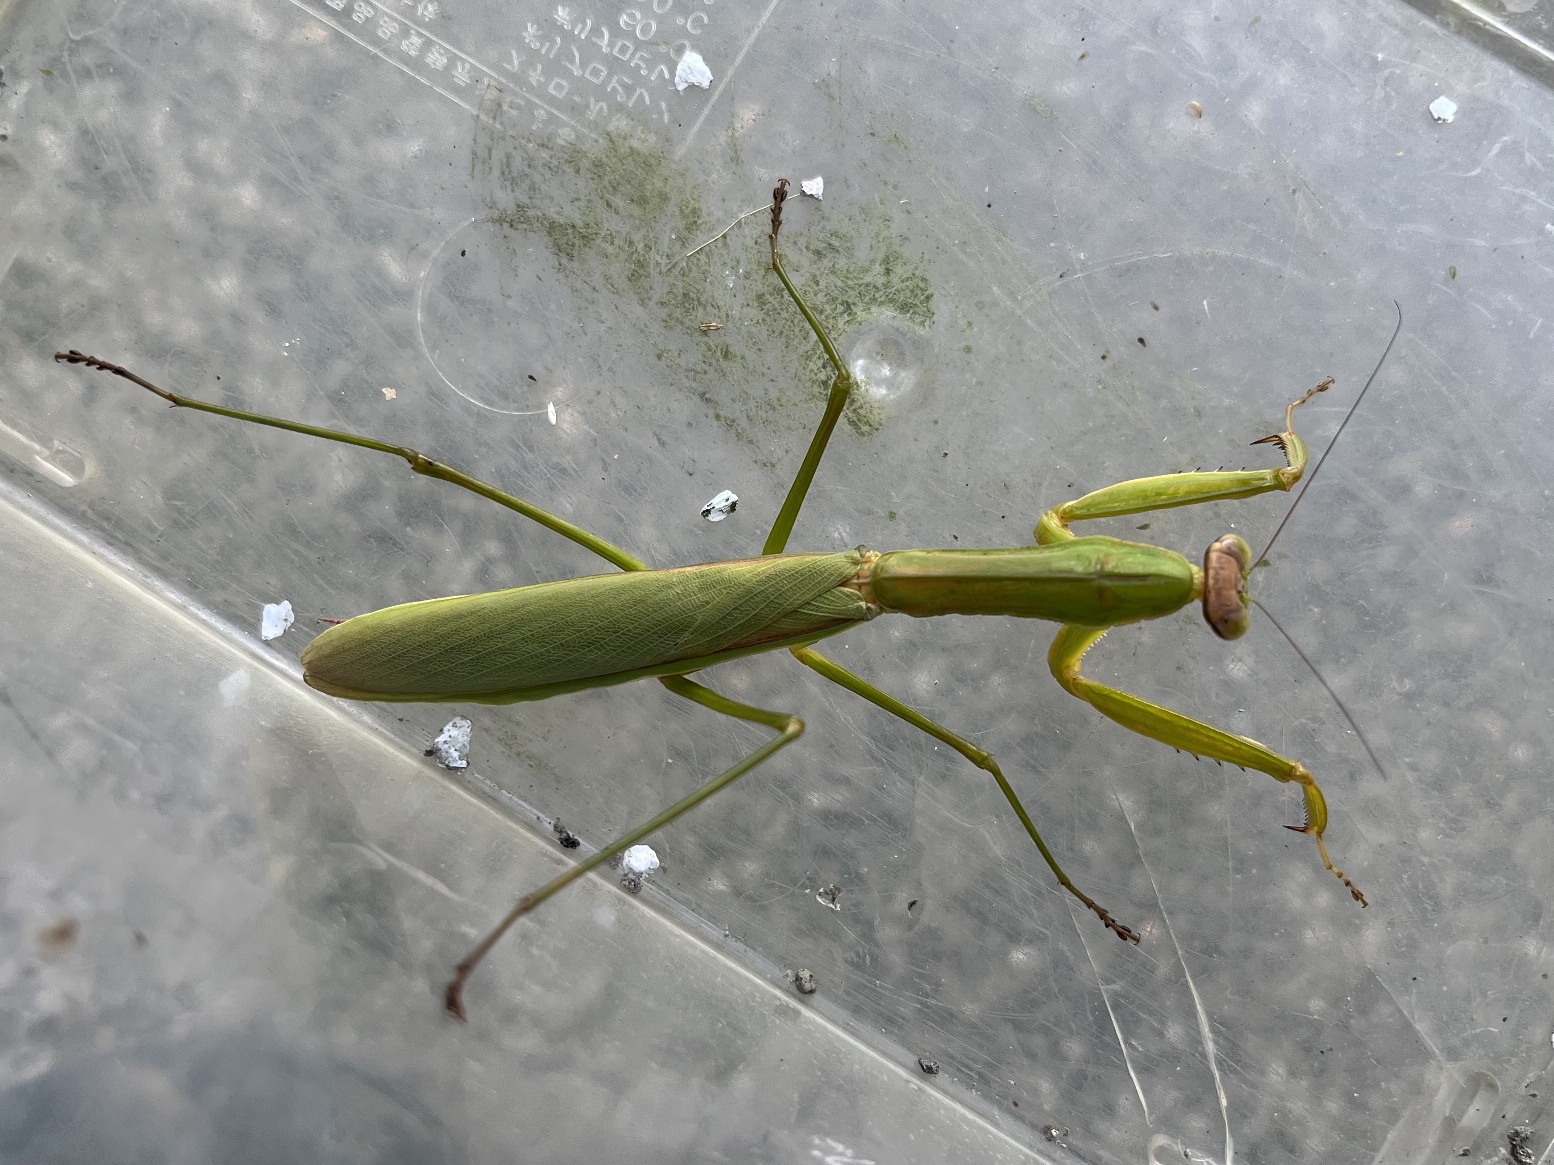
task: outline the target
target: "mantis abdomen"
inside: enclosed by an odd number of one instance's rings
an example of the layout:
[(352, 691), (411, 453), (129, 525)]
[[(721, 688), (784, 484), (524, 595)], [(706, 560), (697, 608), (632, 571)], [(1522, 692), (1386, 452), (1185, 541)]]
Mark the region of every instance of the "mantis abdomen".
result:
[(403, 604), (357, 616), (324, 632), (301, 653), (305, 679), (311, 686), (337, 697), (375, 701), (511, 703), (664, 675), (684, 674), (749, 654), (811, 643), (867, 619), (871, 613), (857, 588), (846, 586), (875, 555), (858, 550), (839, 553), (783, 555), (662, 570), (629, 571), (531, 585), (507, 590)]

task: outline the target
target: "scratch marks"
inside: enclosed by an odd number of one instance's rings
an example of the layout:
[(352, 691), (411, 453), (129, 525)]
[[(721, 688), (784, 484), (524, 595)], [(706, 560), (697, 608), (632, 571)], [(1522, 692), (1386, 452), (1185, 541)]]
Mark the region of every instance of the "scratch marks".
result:
[(1135, 825), (1122, 799), (1114, 794), (1114, 798), (1127, 823), (1141, 862), (1150, 880), (1165, 927), (1174, 948), (1193, 1002), (1201, 1042), (1212, 1078), (1221, 1115), (1224, 1132), (1224, 1165), (1234, 1165), (1234, 1140), (1228, 1115), (1228, 1101), (1220, 1071), (1212, 1029), (1206, 1009), (1169, 918), (1157, 881), (1139, 840)]
[(726, 87), (737, 71), (759, 35), (763, 32), (780, 0), (770, 0), (765, 10), (756, 22), (733, 62), (724, 72), (718, 85), (674, 155), (676, 159), (682, 158), (696, 137), (710, 111), (714, 108)]
[(429, 890), (458, 904), (468, 905), (468, 901), (439, 880), (418, 867), (398, 857), (379, 846), (369, 842), (343, 843), (358, 851), (371, 860), (375, 858), (377, 863), (395, 868)]
[[(1075, 908), (1071, 906), (1070, 915), (1094, 974), (1127, 1070), (1141, 1105), (1146, 1126), (1152, 1124), (1148, 1102), (1120, 1026), (1111, 998), (1111, 991), (1107, 983), (1103, 982), (1084, 930), (1080, 927), (1078, 919), (1073, 916)], [(1084, 918), (1090, 919), (1087, 913)]]
[(1478, 166), (1470, 171), (1453, 175), (1454, 177), (1465, 178), (1475, 177), (1481, 174), (1485, 168), (1499, 153), (1507, 143), (1511, 141), (1511, 137), (1507, 135), (1501, 137), (1485, 156)]

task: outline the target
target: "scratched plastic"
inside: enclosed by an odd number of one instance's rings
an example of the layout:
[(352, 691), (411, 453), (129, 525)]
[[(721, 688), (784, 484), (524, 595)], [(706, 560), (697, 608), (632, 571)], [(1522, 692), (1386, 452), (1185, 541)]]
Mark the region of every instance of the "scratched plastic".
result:
[[(1412, 1162), (1494, 1158), (1522, 1126), (1548, 1146), (1550, 815), (1554, 649), (1544, 534), (1554, 513), (1549, 207), (1554, 95), (1474, 39), (1449, 36), (1413, 7), (1138, 4), (1110, 14), (1036, 6), (484, 3), (480, 0), (310, 0), (237, 7), (20, 3), (0, 8), (0, 492), (0, 907), (0, 1158), (17, 1159), (1028, 1161)], [(779, 655), (726, 665), (702, 678), (730, 696), (804, 717), (804, 739), (651, 844), (664, 863), (638, 898), (598, 877), (525, 919), (469, 984), (467, 1029), (443, 1020), (437, 996), (454, 963), (511, 901), (571, 860), (550, 823), (597, 847), (708, 779), (764, 739), (647, 683), (507, 708), (340, 706), (299, 686), (294, 659), (323, 622), (399, 602), (599, 572), (607, 567), (537, 526), (377, 455), (170, 410), (129, 384), (50, 361), (56, 348), (92, 351), (179, 391), (408, 444), (490, 480), (665, 566), (756, 555), (821, 410), (824, 358), (768, 268), (762, 214), (685, 259), (787, 178), (820, 176), (825, 198), (788, 200), (786, 264), (869, 385), (841, 423), (793, 536), (794, 550), (1021, 545), (1054, 502), (1144, 473), (1270, 463), (1285, 404), (1329, 374), (1338, 384), (1298, 418), (1320, 456), (1404, 309), (1401, 340), (1253, 586), (1352, 712), (1383, 764), (1379, 772), (1325, 691), (1264, 618), (1226, 645), (1190, 614), (1109, 634), (1087, 672), (1300, 758), (1325, 786), (1331, 854), (1371, 900), (1362, 912), (1299, 836), (1295, 792), (1134, 737), (1061, 692), (1045, 668), (1052, 627), (990, 620), (882, 618), (830, 644), (832, 657), (996, 754), (1072, 877), (1144, 940), (1124, 947), (1070, 904), (983, 772)], [(1282, 495), (1096, 524), (1191, 555), (1230, 530), (1261, 550), (1288, 504)], [(451, 774), (423, 754), (455, 714), (474, 722), (468, 768)], [(257, 643), (260, 608), (285, 597), (298, 619), (280, 639)], [(709, 89), (673, 83), (689, 50), (712, 72)], [(740, 505), (716, 525), (699, 513), (723, 489)], [(1460, 107), (1449, 125), (1427, 112), (1442, 93)]]

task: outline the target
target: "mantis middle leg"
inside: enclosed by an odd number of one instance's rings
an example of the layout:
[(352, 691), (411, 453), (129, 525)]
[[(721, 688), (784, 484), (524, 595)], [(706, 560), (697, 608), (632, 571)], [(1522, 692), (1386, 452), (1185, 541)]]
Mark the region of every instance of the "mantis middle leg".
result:
[(1030, 816), (991, 753), (952, 732), (903, 703), (897, 700), (811, 648), (798, 647), (789, 649), (799, 661), (825, 678), (854, 693), (957, 751), (974, 765), (992, 776), (1061, 886), (1097, 915), (1106, 927), (1124, 941), (1139, 942), (1139, 935), (1130, 928), (1118, 922), (1101, 906), (1077, 887), (1062, 868), (1044, 841)]
[[(1120, 939), (1137, 943), (1139, 935), (1118, 921), (1073, 883), (1051, 852), (1013, 788), (990, 753), (902, 703), (809, 647), (789, 649), (796, 659), (825, 678), (858, 695), (956, 750), (973, 764), (991, 774), (1060, 884), (1100, 918)], [(770, 239), (772, 267), (820, 342), (836, 372), (830, 391), (826, 408), (801, 465), (763, 547), (763, 556), (783, 553), (824, 451), (856, 382), (825, 329), (792, 282), (782, 264), (778, 247), (782, 207), (789, 182), (782, 178), (773, 192)]]
[(769, 239), (772, 267), (820, 342), (836, 372), (822, 417), (804, 458), (762, 549), (762, 556), (779, 554), (784, 551), (798, 515), (835, 427), (854, 386), (854, 379), (823, 326), (793, 284), (781, 261), (778, 245), (782, 207), (787, 194), (788, 180), (782, 177), (773, 192)]

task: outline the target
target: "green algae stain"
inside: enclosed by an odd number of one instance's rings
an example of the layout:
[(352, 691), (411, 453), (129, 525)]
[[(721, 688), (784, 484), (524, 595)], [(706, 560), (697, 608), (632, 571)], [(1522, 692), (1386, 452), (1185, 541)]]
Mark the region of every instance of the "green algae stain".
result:
[[(817, 340), (770, 269), (767, 214), (752, 215), (719, 240), (686, 259), (686, 253), (727, 226), (734, 213), (706, 208), (699, 179), (654, 136), (626, 130), (608, 133), (596, 144), (544, 143), (492, 159), (488, 220), (509, 231), (539, 236), (556, 258), (578, 309), (608, 324), (626, 360), (634, 353), (654, 352), (671, 382), (694, 395), (766, 465), (795, 430), (812, 424), (831, 384), (833, 372)], [(850, 331), (882, 317), (924, 333), (934, 321), (933, 294), (923, 258), (908, 255), (884, 202), (845, 207), (789, 197), (781, 242), (788, 271), (845, 356)], [(885, 421), (884, 409), (856, 393), (843, 417), (856, 435), (869, 438)], [(738, 184), (750, 189), (742, 209), (754, 209), (769, 195), (764, 183), (753, 177)], [(700, 325), (712, 321), (724, 327), (704, 332)]]

